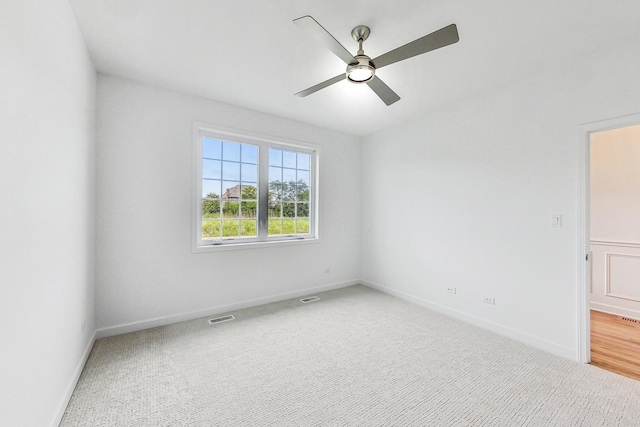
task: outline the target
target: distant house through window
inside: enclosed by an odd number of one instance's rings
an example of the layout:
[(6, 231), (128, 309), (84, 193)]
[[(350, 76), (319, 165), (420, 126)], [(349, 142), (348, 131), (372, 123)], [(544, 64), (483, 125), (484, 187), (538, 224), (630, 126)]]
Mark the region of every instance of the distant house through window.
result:
[(256, 187), (251, 185), (239, 185), (239, 184), (225, 190), (221, 197), (222, 200), (240, 200), (242, 192), (249, 192), (247, 191), (256, 192), (257, 191)]
[(280, 240), (311, 239), (316, 237), (316, 211), (315, 200), (316, 194), (314, 174), (317, 157), (316, 150), (304, 146), (262, 140), (258, 138), (216, 132), (198, 128), (196, 134), (197, 169), (195, 239), (197, 247), (238, 243), (255, 243)]

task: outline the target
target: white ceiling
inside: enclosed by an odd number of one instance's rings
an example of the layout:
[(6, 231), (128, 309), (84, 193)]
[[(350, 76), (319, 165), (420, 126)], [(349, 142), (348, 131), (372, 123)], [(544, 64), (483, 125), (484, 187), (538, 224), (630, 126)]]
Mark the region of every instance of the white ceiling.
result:
[[(640, 36), (640, 2), (636, 0), (409, 0), (402, 1), (374, 0), (70, 0), (98, 71), (202, 96), (230, 104), (305, 122), (356, 135), (364, 135), (410, 118), (422, 112), (545, 69), (554, 69), (583, 53), (617, 45)], [(373, 32), (365, 44), (365, 52), (373, 58), (451, 23), (457, 23), (460, 38), (459, 43), (381, 69), (377, 73), (402, 99), (388, 108), (367, 86), (342, 82), (304, 98), (293, 97), (295, 93), (336, 75), (345, 70), (344, 63), (293, 24), (292, 19), (310, 14), (354, 54), (358, 47), (349, 34), (354, 26), (365, 23)]]

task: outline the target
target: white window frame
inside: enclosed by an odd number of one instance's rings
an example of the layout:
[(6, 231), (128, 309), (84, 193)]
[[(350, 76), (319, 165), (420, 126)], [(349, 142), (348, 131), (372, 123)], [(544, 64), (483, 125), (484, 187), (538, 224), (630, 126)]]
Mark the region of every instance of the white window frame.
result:
[[(318, 173), (319, 169), (320, 147), (316, 144), (285, 139), (218, 126), (200, 122), (193, 122), (193, 184), (192, 199), (193, 217), (192, 230), (192, 249), (193, 253), (235, 249), (245, 249), (272, 246), (296, 244), (315, 243), (319, 242), (318, 223), (319, 211), (318, 207), (319, 191), (319, 184)], [(258, 146), (259, 155), (258, 164), (258, 236), (254, 238), (233, 238), (218, 240), (201, 239), (202, 215), (202, 137), (209, 137), (225, 141)], [(289, 236), (268, 236), (268, 179), (269, 169), (268, 154), (269, 148), (273, 148), (306, 153), (310, 155), (309, 234), (304, 236), (297, 235)]]

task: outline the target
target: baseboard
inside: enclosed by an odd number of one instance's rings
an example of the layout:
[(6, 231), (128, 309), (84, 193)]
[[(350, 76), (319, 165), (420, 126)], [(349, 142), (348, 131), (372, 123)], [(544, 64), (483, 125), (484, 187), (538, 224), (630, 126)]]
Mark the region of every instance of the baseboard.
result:
[(52, 423), (52, 427), (58, 427), (62, 419), (84, 368), (88, 359), (96, 339), (96, 335), (94, 332), (86, 347), (83, 356), (80, 360), (75, 370), (61, 403), (60, 403), (58, 412)]
[(400, 291), (395, 290), (373, 282), (365, 280), (360, 280), (361, 284), (407, 301), (471, 324), (532, 346), (542, 350), (574, 361), (578, 361), (578, 355), (575, 349), (569, 348), (512, 328), (457, 310), (452, 309)]
[(135, 322), (99, 329), (96, 332), (96, 339), (123, 334), (176, 323), (229, 312), (284, 300), (308, 295), (312, 293), (320, 292), (343, 288), (361, 283), (360, 279), (351, 280), (302, 289), (264, 297), (247, 300), (231, 304), (216, 306), (190, 312), (161, 317)]
[(636, 320), (640, 320), (640, 311), (635, 310), (631, 309), (622, 308), (602, 303), (592, 302), (590, 304), (591, 309), (602, 312), (618, 316), (626, 317), (631, 318)]

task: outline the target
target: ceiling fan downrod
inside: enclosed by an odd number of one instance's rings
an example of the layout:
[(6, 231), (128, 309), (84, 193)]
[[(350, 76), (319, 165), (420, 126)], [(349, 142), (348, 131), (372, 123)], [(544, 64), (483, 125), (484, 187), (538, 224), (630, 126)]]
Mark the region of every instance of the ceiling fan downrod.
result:
[(357, 55), (364, 55), (363, 48), (363, 42), (369, 37), (370, 33), (370, 28), (363, 25), (359, 25), (352, 30), (351, 34), (355, 41), (359, 43), (359, 49)]

